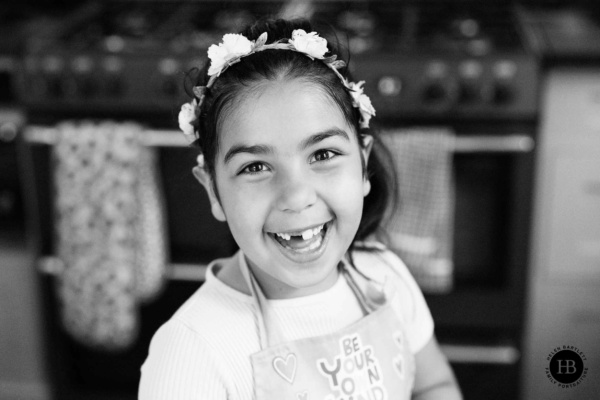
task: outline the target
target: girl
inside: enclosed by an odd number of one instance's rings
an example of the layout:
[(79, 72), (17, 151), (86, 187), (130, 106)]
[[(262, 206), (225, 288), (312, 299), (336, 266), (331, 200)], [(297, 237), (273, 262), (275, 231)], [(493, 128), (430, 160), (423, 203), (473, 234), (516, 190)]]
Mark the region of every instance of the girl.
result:
[(210, 66), (194, 89), (195, 99), (181, 108), (180, 125), (185, 134), (196, 135), (201, 154), (192, 172), (208, 193), (215, 219), (226, 221), (241, 250), (233, 257), (214, 261), (208, 269), (206, 282), (155, 335), (142, 371), (139, 399), (329, 399), (461, 399), (453, 374), (433, 335), (433, 322), (422, 295), (403, 263), (378, 242), (364, 242), (376, 232), (385, 210), (388, 192), (384, 170), (367, 125), (375, 112), (360, 83), (349, 82), (340, 72), (345, 66), (305, 21), (261, 21), (239, 35), (225, 35), (221, 44), (209, 47)]

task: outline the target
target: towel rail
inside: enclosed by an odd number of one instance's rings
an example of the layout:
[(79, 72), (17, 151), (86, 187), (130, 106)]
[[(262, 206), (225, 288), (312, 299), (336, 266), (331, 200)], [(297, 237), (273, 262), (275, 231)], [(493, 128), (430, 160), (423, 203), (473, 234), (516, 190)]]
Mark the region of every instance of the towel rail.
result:
[(519, 133), (504, 135), (488, 135), (466, 136), (456, 136), (452, 150), (457, 153), (472, 153), (481, 152), (504, 153), (526, 153), (530, 152), (534, 149), (535, 145), (534, 139), (525, 134), (520, 134)]
[[(174, 263), (166, 267), (167, 274), (166, 279), (177, 281), (200, 282), (204, 282), (208, 266), (203, 264), (196, 264)], [(37, 269), (43, 274), (55, 276), (60, 275), (65, 269), (65, 265), (58, 257), (52, 256), (42, 256), (37, 261)]]
[[(173, 130), (149, 130), (144, 130), (143, 141), (145, 145), (153, 147), (184, 147), (189, 145), (183, 134), (179, 131)], [(58, 130), (56, 128), (43, 126), (32, 125), (25, 128), (23, 133), (25, 141), (38, 144), (52, 145), (56, 143), (57, 141)]]
[(441, 343), (440, 347), (443, 352), (451, 363), (470, 364), (482, 364), (511, 365), (517, 363), (521, 356), (520, 352), (516, 347), (509, 345), (486, 346), (470, 345), (463, 345), (445, 344)]
[[(502, 153), (524, 153), (531, 152), (535, 146), (535, 142), (529, 135), (518, 133), (504, 135), (489, 135), (485, 134), (470, 136), (457, 136), (451, 149), (457, 153), (475, 153), (479, 152)], [(184, 136), (181, 132), (174, 130), (146, 130), (144, 133), (144, 143), (149, 146), (160, 147), (184, 147), (189, 145)], [(51, 145), (55, 143), (57, 139), (57, 128), (38, 126), (33, 125), (24, 129), (24, 136), (26, 141), (34, 143)]]

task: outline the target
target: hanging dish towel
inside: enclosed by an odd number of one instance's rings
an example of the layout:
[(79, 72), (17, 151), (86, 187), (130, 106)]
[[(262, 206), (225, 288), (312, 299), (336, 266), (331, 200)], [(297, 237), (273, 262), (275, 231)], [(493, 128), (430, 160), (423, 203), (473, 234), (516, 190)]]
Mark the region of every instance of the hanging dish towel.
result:
[(80, 342), (96, 347), (114, 350), (126, 348), (137, 338), (138, 324), (138, 302), (150, 300), (160, 292), (164, 284), (165, 268), (168, 259), (165, 242), (165, 217), (154, 150), (143, 145), (143, 131), (136, 123), (98, 122), (65, 122), (57, 126), (57, 142), (53, 149), (55, 196), (55, 226), (56, 252), (65, 267), (57, 281), (57, 290), (62, 306), (62, 318), (66, 330)]
[(392, 153), (398, 179), (397, 183), (399, 204), (392, 214), (386, 229), (389, 236), (390, 246), (405, 262), (424, 292), (429, 293), (447, 293), (453, 288), (453, 271), (452, 252), (454, 205), (454, 188), (452, 176), (452, 145), (455, 139), (453, 133), (449, 130), (439, 128), (423, 129), (416, 128), (382, 132), (382, 139)]

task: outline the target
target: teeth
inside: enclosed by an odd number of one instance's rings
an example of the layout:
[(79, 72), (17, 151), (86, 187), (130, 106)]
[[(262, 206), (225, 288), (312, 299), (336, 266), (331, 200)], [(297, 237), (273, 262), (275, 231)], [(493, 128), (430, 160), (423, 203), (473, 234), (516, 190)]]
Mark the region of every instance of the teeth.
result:
[[(312, 239), (312, 238), (320, 233), (324, 227), (324, 225), (322, 225), (312, 229), (308, 229), (298, 234), (292, 236), (302, 236), (302, 239), (306, 241)], [(292, 235), (288, 233), (276, 233), (277, 236), (283, 239), (288, 241), (290, 240)]]
[(282, 233), (277, 233), (277, 237), (278, 236), (283, 239), (289, 241), (291, 239), (291, 235), (290, 234)]
[(311, 239), (314, 235), (314, 231), (311, 229), (304, 231), (301, 235), (303, 239), (303, 240), (307, 240)]
[(319, 240), (318, 240), (313, 243), (309, 246), (308, 250), (312, 250), (315, 249), (321, 245), (322, 239), (321, 239)]

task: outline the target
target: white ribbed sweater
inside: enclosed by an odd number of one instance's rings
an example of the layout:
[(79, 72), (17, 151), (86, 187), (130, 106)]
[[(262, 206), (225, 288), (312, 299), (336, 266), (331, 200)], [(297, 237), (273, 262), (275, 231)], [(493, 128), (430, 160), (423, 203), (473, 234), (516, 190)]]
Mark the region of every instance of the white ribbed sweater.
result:
[[(193, 399), (236, 400), (249, 400), (253, 399), (252, 371), (249, 356), (260, 350), (257, 326), (257, 312), (251, 297), (226, 285), (215, 276), (215, 270), (226, 263), (236, 261), (235, 257), (215, 262), (208, 271), (206, 283), (157, 331), (152, 341), (148, 357), (143, 366), (139, 390), (139, 400), (189, 400)], [(361, 308), (345, 279), (340, 276), (336, 284), (325, 292), (299, 298), (269, 301), (273, 321), (280, 329), (280, 335), (288, 341), (332, 333), (362, 318)], [(381, 281), (388, 275), (399, 293), (393, 297), (392, 304), (406, 324), (406, 334), (411, 349), (415, 354), (429, 341), (433, 333), (433, 321), (422, 294), (406, 267), (393, 253), (387, 251), (374, 253), (357, 252), (354, 257), (357, 267), (372, 278)]]

